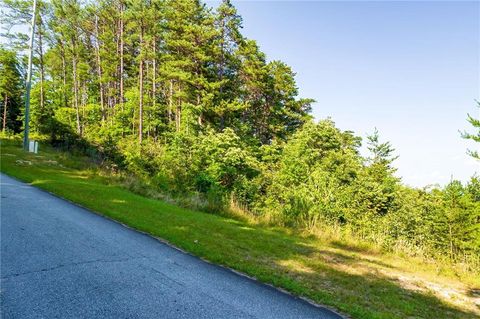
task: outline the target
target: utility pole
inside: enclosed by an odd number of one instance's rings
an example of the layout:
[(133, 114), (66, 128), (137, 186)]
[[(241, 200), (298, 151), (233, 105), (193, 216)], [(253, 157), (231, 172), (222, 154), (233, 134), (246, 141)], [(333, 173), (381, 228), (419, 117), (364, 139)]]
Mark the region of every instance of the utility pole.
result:
[(32, 64), (33, 48), (35, 27), (36, 13), (36, 8), (37, 0), (33, 0), (33, 10), (31, 26), (31, 30), (29, 48), (28, 66), (27, 73), (26, 85), (25, 102), (25, 116), (24, 135), (24, 139), (23, 144), (24, 150), (28, 151), (29, 147), (29, 131), (30, 109), (30, 96), (31, 86), (32, 68)]

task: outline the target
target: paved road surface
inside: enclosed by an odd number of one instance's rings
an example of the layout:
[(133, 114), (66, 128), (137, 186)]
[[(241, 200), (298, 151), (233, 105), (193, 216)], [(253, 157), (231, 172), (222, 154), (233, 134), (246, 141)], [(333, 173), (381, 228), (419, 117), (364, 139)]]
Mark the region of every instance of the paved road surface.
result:
[(315, 307), (301, 300), (181, 252), (152, 238), (129, 229), (35, 188), (1, 174), (1, 318), (210, 318), (341, 318), (326, 309)]

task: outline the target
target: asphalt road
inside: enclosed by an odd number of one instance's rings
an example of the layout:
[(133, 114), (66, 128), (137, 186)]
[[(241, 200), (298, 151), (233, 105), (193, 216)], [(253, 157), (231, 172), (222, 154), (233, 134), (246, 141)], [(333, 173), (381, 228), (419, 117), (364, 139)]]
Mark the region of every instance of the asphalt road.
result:
[(139, 233), (47, 193), (1, 174), (1, 287), (1, 318), (220, 318), (341, 318), (327, 309), (313, 306), (304, 301), (184, 253), (143, 234)]

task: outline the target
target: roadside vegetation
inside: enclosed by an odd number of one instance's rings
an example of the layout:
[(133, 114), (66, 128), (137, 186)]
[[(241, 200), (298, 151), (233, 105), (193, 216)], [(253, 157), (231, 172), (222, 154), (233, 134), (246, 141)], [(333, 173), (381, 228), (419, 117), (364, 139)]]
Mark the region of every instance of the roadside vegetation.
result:
[[(42, 142), (40, 155), (24, 154), (15, 142), (22, 130), (24, 70), (21, 53), (26, 35), (11, 33), (30, 20), (28, 0), (1, 0), (5, 40), (0, 49), (0, 113), (2, 117), (2, 171), (85, 206), (97, 212), (162, 238), (208, 260), (231, 267), (324, 304), (330, 305), (357, 318), (465, 318), (478, 316), (480, 312), (480, 176), (474, 176), (466, 183), (453, 180), (445, 186), (408, 187), (396, 174), (395, 161), (398, 155), (390, 143), (383, 140), (376, 128), (364, 141), (352, 131), (338, 129), (332, 119), (314, 120), (310, 113), (313, 100), (299, 97), (293, 69), (281, 61), (269, 61), (256, 42), (241, 35), (242, 21), (231, 2), (223, 0), (214, 10), (195, 0), (110, 1), (39, 0), (36, 24), (31, 112), (31, 135)], [(468, 116), (474, 131), (464, 132), (463, 137), (480, 142), (480, 120)], [(368, 154), (360, 154), (361, 143), (367, 146)], [(478, 152), (470, 150), (472, 157), (478, 159)]]
[(412, 257), (396, 252), (387, 252), (380, 247), (358, 239), (355, 235), (343, 235), (330, 228), (319, 229), (314, 233), (303, 230), (269, 225), (252, 218), (243, 218), (234, 213), (221, 216), (187, 209), (159, 200), (135, 194), (128, 189), (132, 186), (132, 181), (120, 174), (112, 174), (99, 167), (87, 157), (73, 156), (42, 145), (40, 154), (28, 154), (21, 149), (19, 140), (1, 140), (1, 168), (2, 172), (79, 204), (103, 215), (167, 241), (193, 254), (212, 262), (232, 268), (295, 294), (334, 308), (354, 318), (477, 318), (480, 313), (478, 309), (480, 280), (478, 274), (468, 270), (461, 266), (418, 257)]

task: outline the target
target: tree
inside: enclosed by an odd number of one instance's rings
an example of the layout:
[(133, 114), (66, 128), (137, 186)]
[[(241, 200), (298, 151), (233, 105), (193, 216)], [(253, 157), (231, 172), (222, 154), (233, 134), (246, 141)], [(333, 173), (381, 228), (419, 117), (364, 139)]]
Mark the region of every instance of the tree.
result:
[[(33, 67), (32, 106), (39, 106), (32, 109), (32, 129), (37, 130), (41, 123), (48, 115), (45, 109), (46, 99), (46, 74), (45, 51), (46, 45), (49, 40), (50, 32), (47, 22), (50, 16), (51, 7), (49, 2), (43, 1), (37, 1), (37, 6), (35, 24), (35, 38), (33, 52)], [(24, 51), (27, 47), (29, 35), (21, 31), (16, 33), (13, 27), (17, 25), (29, 25), (31, 20), (31, 10), (32, 6), (30, 0), (2, 0), (1, 7), (5, 10), (3, 24), (6, 32), (2, 35), (7, 41), (9, 47), (20, 52)]]
[(210, 76), (216, 80), (219, 86), (215, 93), (212, 103), (215, 105), (210, 111), (209, 117), (211, 122), (221, 130), (230, 125), (234, 125), (233, 121), (234, 112), (240, 108), (242, 104), (239, 100), (239, 75), (241, 64), (238, 53), (240, 47), (245, 40), (240, 31), (242, 27), (242, 19), (238, 14), (235, 8), (229, 0), (223, 0), (216, 10), (214, 20), (216, 32), (212, 49), (214, 65)]
[(21, 67), (18, 61), (16, 53), (13, 51), (0, 47), (0, 111), (2, 115), (2, 132), (9, 130), (16, 133), (20, 132), (21, 128), (21, 120), (20, 120), (22, 105), (23, 80), (22, 79)]
[(392, 165), (393, 161), (399, 157), (393, 155), (395, 150), (389, 142), (380, 142), (379, 133), (375, 127), (373, 134), (367, 136), (367, 147), (371, 155), (367, 159), (367, 165), (365, 169), (364, 184), (363, 190), (365, 198), (363, 199), (368, 203), (369, 209), (371, 209), (377, 214), (384, 215), (395, 209), (396, 193), (398, 189), (399, 179), (394, 176), (396, 170)]
[(437, 245), (453, 259), (461, 253), (470, 250), (478, 250), (480, 239), (480, 205), (474, 203), (468, 193), (459, 181), (452, 181), (443, 189), (442, 196), (443, 209), (433, 222)]
[[(350, 132), (343, 132), (338, 129), (331, 120), (323, 120), (318, 123), (308, 122), (292, 136), (285, 146), (277, 170), (274, 174), (265, 203), (266, 209), (288, 223), (298, 223), (312, 227), (320, 220), (332, 223), (346, 221), (347, 215), (348, 196), (361, 168), (361, 159), (357, 151), (361, 141)], [(350, 198), (352, 202), (356, 201)]]
[[(478, 129), (476, 133), (473, 133), (463, 132), (462, 135), (463, 138), (471, 140), (475, 142), (480, 143), (480, 119), (476, 118), (475, 118), (469, 114), (468, 115), (468, 122), (472, 125), (474, 129)], [(480, 153), (477, 151), (473, 150), (469, 150), (468, 153), (473, 157), (480, 160)], [(477, 107), (480, 108), (480, 102), (477, 102)]]
[(273, 61), (267, 64), (267, 68), (272, 86), (269, 88), (267, 101), (273, 105), (269, 115), (270, 119), (269, 131), (270, 139), (275, 138), (285, 139), (300, 128), (304, 123), (311, 119), (311, 104), (315, 101), (312, 99), (297, 99), (298, 91), (295, 81), (295, 74), (288, 65), (280, 61)]

